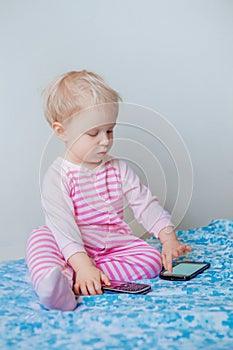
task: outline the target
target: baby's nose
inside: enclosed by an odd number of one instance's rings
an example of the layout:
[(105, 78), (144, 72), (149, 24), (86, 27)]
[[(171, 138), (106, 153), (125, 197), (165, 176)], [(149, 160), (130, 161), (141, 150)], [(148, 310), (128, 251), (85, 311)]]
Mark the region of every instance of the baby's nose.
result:
[(109, 141), (108, 135), (107, 134), (103, 132), (101, 135), (100, 142), (102, 145), (108, 145)]

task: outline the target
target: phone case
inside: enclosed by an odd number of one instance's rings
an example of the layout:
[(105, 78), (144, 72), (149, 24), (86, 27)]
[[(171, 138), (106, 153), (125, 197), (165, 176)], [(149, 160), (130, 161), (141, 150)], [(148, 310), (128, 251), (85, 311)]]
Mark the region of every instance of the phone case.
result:
[(111, 281), (110, 281), (111, 282), (111, 286), (102, 286), (103, 292), (112, 293), (119, 293), (138, 294), (146, 294), (152, 290), (151, 286), (147, 284), (138, 283), (134, 282)]

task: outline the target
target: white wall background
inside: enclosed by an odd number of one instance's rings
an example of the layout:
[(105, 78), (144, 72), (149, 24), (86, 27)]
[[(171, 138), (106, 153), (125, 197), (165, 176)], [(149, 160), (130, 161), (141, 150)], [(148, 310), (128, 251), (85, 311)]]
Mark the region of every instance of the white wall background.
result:
[[(79, 70), (84, 68), (95, 71), (103, 76), (110, 85), (120, 92), (124, 101), (145, 106), (157, 111), (167, 119), (179, 133), (186, 144), (193, 164), (194, 180), (194, 188), (190, 206), (178, 228), (191, 228), (206, 225), (214, 218), (233, 218), (233, 163), (232, 159), (233, 139), (233, 1), (229, 0), (126, 0), (122, 1), (108, 0), (39, 0), (0, 0), (0, 58), (1, 76), (0, 80), (1, 152), (1, 203), (0, 260), (24, 257), (24, 247), (28, 234), (34, 227), (45, 224), (40, 206), (39, 175), (40, 161), (44, 147), (51, 133), (43, 117), (41, 91), (54, 76), (70, 70)], [(176, 196), (177, 180), (172, 181), (174, 170), (169, 169), (170, 162), (165, 160), (162, 164), (163, 170), (167, 174), (168, 192), (165, 201), (166, 207), (171, 210)], [(147, 176), (154, 176), (154, 170), (149, 160), (145, 163)], [(142, 145), (148, 137), (142, 133), (141, 138)], [(157, 187), (157, 194), (163, 196), (163, 190)], [(118, 129), (119, 138), (125, 132)], [(158, 147), (158, 153), (164, 154)], [(150, 126), (156, 129), (156, 124)]]

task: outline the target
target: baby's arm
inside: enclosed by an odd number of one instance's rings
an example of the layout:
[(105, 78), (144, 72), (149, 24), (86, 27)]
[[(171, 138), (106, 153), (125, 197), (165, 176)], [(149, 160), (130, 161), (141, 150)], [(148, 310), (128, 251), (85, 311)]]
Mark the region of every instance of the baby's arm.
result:
[(101, 284), (110, 285), (110, 282), (108, 277), (94, 265), (92, 261), (86, 253), (76, 253), (70, 257), (68, 261), (74, 270), (76, 274), (74, 288), (73, 288), (76, 295), (81, 295), (79, 294), (87, 295), (91, 295), (102, 294)]
[(155, 237), (159, 238), (162, 244), (162, 259), (164, 267), (171, 272), (172, 270), (172, 259), (184, 254), (192, 250), (192, 248), (180, 243), (177, 238), (169, 213), (164, 210), (160, 205), (158, 199), (152, 195), (149, 189), (141, 183), (139, 178), (131, 168), (124, 162), (120, 161), (119, 165), (122, 181), (123, 192), (128, 202), (134, 213), (135, 218), (146, 228), (148, 232), (152, 233)]
[(122, 188), (124, 196), (129, 204), (132, 210), (137, 221), (144, 226), (146, 230), (152, 234), (157, 238), (160, 231), (167, 227), (173, 227), (171, 220), (170, 214), (161, 207), (159, 203), (158, 198), (152, 195), (150, 190), (144, 185), (140, 181), (140, 179), (136, 173), (123, 161), (119, 161), (119, 165), (122, 182)]
[(160, 240), (162, 244), (162, 260), (164, 268), (170, 272), (172, 272), (172, 260), (173, 258), (177, 258), (182, 255), (184, 255), (193, 249), (189, 246), (185, 246), (187, 245), (180, 243), (177, 237), (175, 232), (173, 231), (173, 227), (167, 227), (165, 228), (159, 232), (158, 237)]
[(72, 267), (76, 274), (76, 278), (74, 286), (74, 292), (77, 294), (97, 294), (101, 293), (101, 283), (109, 284), (108, 277), (95, 267), (92, 261), (87, 254), (82, 239), (81, 233), (75, 220), (74, 206), (69, 194), (70, 193), (69, 182), (65, 173), (63, 173), (61, 168), (51, 167), (46, 174), (43, 184), (42, 193), (42, 204), (44, 211), (46, 223), (54, 235), (56, 241), (65, 259)]
[(41, 196), (42, 205), (45, 217), (45, 222), (53, 234), (58, 246), (66, 261), (67, 261), (70, 256), (77, 252), (86, 252), (83, 242), (82, 237), (76, 222), (75, 219), (74, 207), (70, 195), (69, 180), (61, 168), (52, 165), (47, 172), (44, 178)]

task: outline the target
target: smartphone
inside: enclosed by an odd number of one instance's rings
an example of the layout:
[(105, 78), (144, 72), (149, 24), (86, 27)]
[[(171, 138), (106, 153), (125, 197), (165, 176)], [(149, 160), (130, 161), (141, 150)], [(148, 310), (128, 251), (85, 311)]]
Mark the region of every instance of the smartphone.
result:
[(127, 282), (121, 281), (111, 280), (111, 286), (107, 286), (103, 285), (102, 288), (103, 292), (110, 293), (119, 293), (138, 294), (146, 294), (152, 290), (151, 286), (147, 284), (138, 283), (134, 282)]
[(201, 262), (183, 261), (184, 262), (179, 262), (174, 265), (172, 273), (170, 273), (166, 270), (162, 270), (158, 276), (162, 279), (176, 281), (185, 281), (190, 280), (210, 267), (210, 263), (205, 262)]

